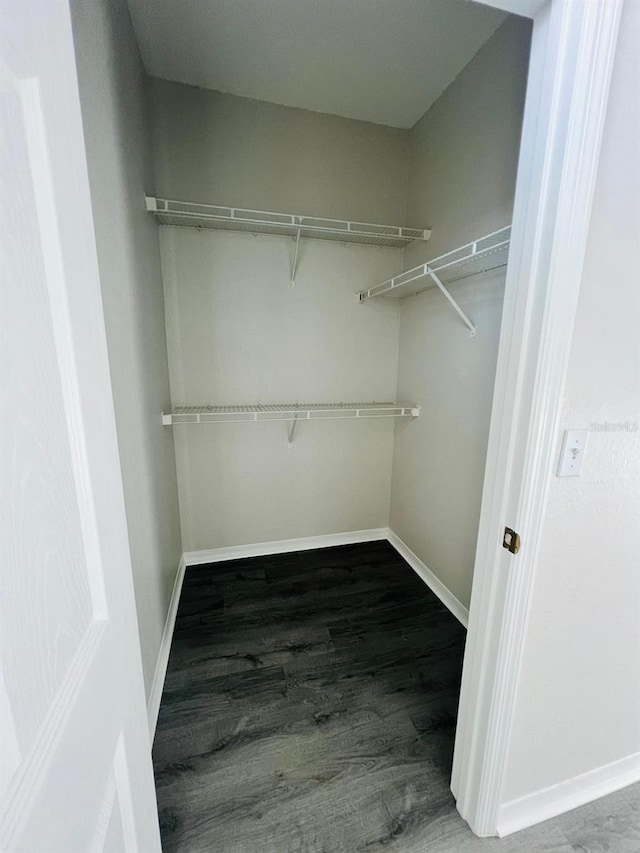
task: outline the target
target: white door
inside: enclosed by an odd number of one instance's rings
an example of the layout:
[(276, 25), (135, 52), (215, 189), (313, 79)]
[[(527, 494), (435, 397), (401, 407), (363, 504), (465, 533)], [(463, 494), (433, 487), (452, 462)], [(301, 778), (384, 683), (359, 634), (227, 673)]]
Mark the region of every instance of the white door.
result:
[(42, 853), (85, 853), (89, 851), (160, 851), (160, 846), (129, 555), (69, 10), (67, 0), (3, 0), (0, 18), (0, 107), (2, 127), (0, 212), (1, 302), (0, 399), (1, 463), (0, 554), (2, 562), (0, 598), (0, 850)]

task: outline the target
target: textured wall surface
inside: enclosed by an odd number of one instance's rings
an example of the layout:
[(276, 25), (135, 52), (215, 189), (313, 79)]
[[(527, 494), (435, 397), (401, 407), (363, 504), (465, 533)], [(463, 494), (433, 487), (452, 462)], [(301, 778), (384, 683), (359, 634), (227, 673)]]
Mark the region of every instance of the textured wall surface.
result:
[(383, 224), (404, 224), (406, 190), (408, 131), (401, 129), (292, 108), (159, 80), (152, 79), (155, 173), (158, 194), (168, 198), (338, 218), (354, 219)]
[[(301, 241), (296, 288), (289, 287), (289, 267), (294, 243), (290, 238), (163, 228), (161, 234), (173, 400), (175, 405), (213, 402), (222, 404), (391, 400), (396, 394), (399, 311), (394, 301), (359, 305), (353, 294), (368, 281), (391, 275), (399, 268), (400, 251), (313, 241)], [(305, 421), (298, 424), (292, 449), (287, 446), (288, 423), (229, 423), (173, 427), (176, 442), (184, 548), (193, 550), (386, 526), (388, 521), (393, 433), (393, 419)]]
[[(295, 244), (292, 239), (161, 227), (173, 405), (207, 403), (325, 402), (391, 400), (396, 396), (399, 320), (399, 305), (389, 302), (357, 304), (354, 293), (401, 271), (402, 251), (306, 240), (301, 240), (296, 288), (289, 288), (289, 272)], [(153, 80), (154, 149), (158, 195), (174, 198), (389, 223), (404, 222), (409, 132)], [(227, 424), (175, 428), (184, 548), (193, 550), (386, 526), (388, 522), (394, 421), (335, 421), (298, 424), (293, 448), (286, 446), (287, 423)]]
[[(467, 608), (470, 598), (501, 316), (505, 270), (453, 284), (450, 290), (478, 329), (474, 340), (437, 289), (402, 300), (398, 393), (423, 403), (423, 415), (411, 429), (400, 422), (395, 437), (390, 526)], [(410, 162), (408, 190), (408, 220), (424, 222), (434, 229), (429, 245), (405, 249), (405, 267), (410, 267), (510, 223), (511, 219), (530, 44), (530, 23), (513, 17), (504, 23), (410, 133)]]
[(162, 285), (157, 227), (144, 209), (144, 193), (153, 191), (152, 164), (147, 123), (147, 83), (132, 31), (125, 0), (74, 0), (72, 7), (73, 25), (105, 318), (133, 572), (146, 691), (148, 696), (181, 550), (174, 451), (172, 433), (161, 426), (160, 414), (170, 403)]

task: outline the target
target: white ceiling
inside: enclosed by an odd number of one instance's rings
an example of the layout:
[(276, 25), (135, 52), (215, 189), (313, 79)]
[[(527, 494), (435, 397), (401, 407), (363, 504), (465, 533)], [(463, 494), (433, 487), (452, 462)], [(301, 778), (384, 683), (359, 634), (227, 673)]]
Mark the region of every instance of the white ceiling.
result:
[(464, 0), (129, 0), (131, 15), (146, 70), (153, 76), (267, 101), (399, 127), (411, 127), (446, 88), (506, 17), (504, 12)]

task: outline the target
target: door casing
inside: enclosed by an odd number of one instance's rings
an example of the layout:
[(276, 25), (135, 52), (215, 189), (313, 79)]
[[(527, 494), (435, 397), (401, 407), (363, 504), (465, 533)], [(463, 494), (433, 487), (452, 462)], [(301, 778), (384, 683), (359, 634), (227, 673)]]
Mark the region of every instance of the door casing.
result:
[[(514, 205), (512, 235), (492, 409), (451, 784), (460, 814), (478, 836), (500, 835), (501, 794), (546, 502), (552, 475), (557, 434), (586, 249), (588, 230), (622, 5), (622, 0), (484, 0), (485, 4), (533, 18), (531, 57)], [(523, 543), (517, 556), (502, 548), (504, 527), (517, 529)]]

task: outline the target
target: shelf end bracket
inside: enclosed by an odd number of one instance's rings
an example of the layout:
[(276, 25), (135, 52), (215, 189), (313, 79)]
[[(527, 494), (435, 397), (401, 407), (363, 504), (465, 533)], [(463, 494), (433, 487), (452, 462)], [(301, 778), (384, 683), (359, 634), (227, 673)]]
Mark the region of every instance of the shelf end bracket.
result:
[(472, 338), (476, 336), (476, 327), (454, 299), (449, 292), (436, 273), (427, 266), (426, 267), (426, 271), (443, 294), (449, 303), (470, 331), (470, 335)]
[(293, 442), (298, 416), (297, 411), (295, 414), (288, 432), (288, 447), (291, 448), (293, 447)]
[(297, 232), (295, 239), (295, 246), (292, 265), (291, 269), (290, 286), (292, 288), (294, 288), (296, 284), (296, 274), (298, 258), (300, 238), (301, 234), (301, 229), (298, 227)]

